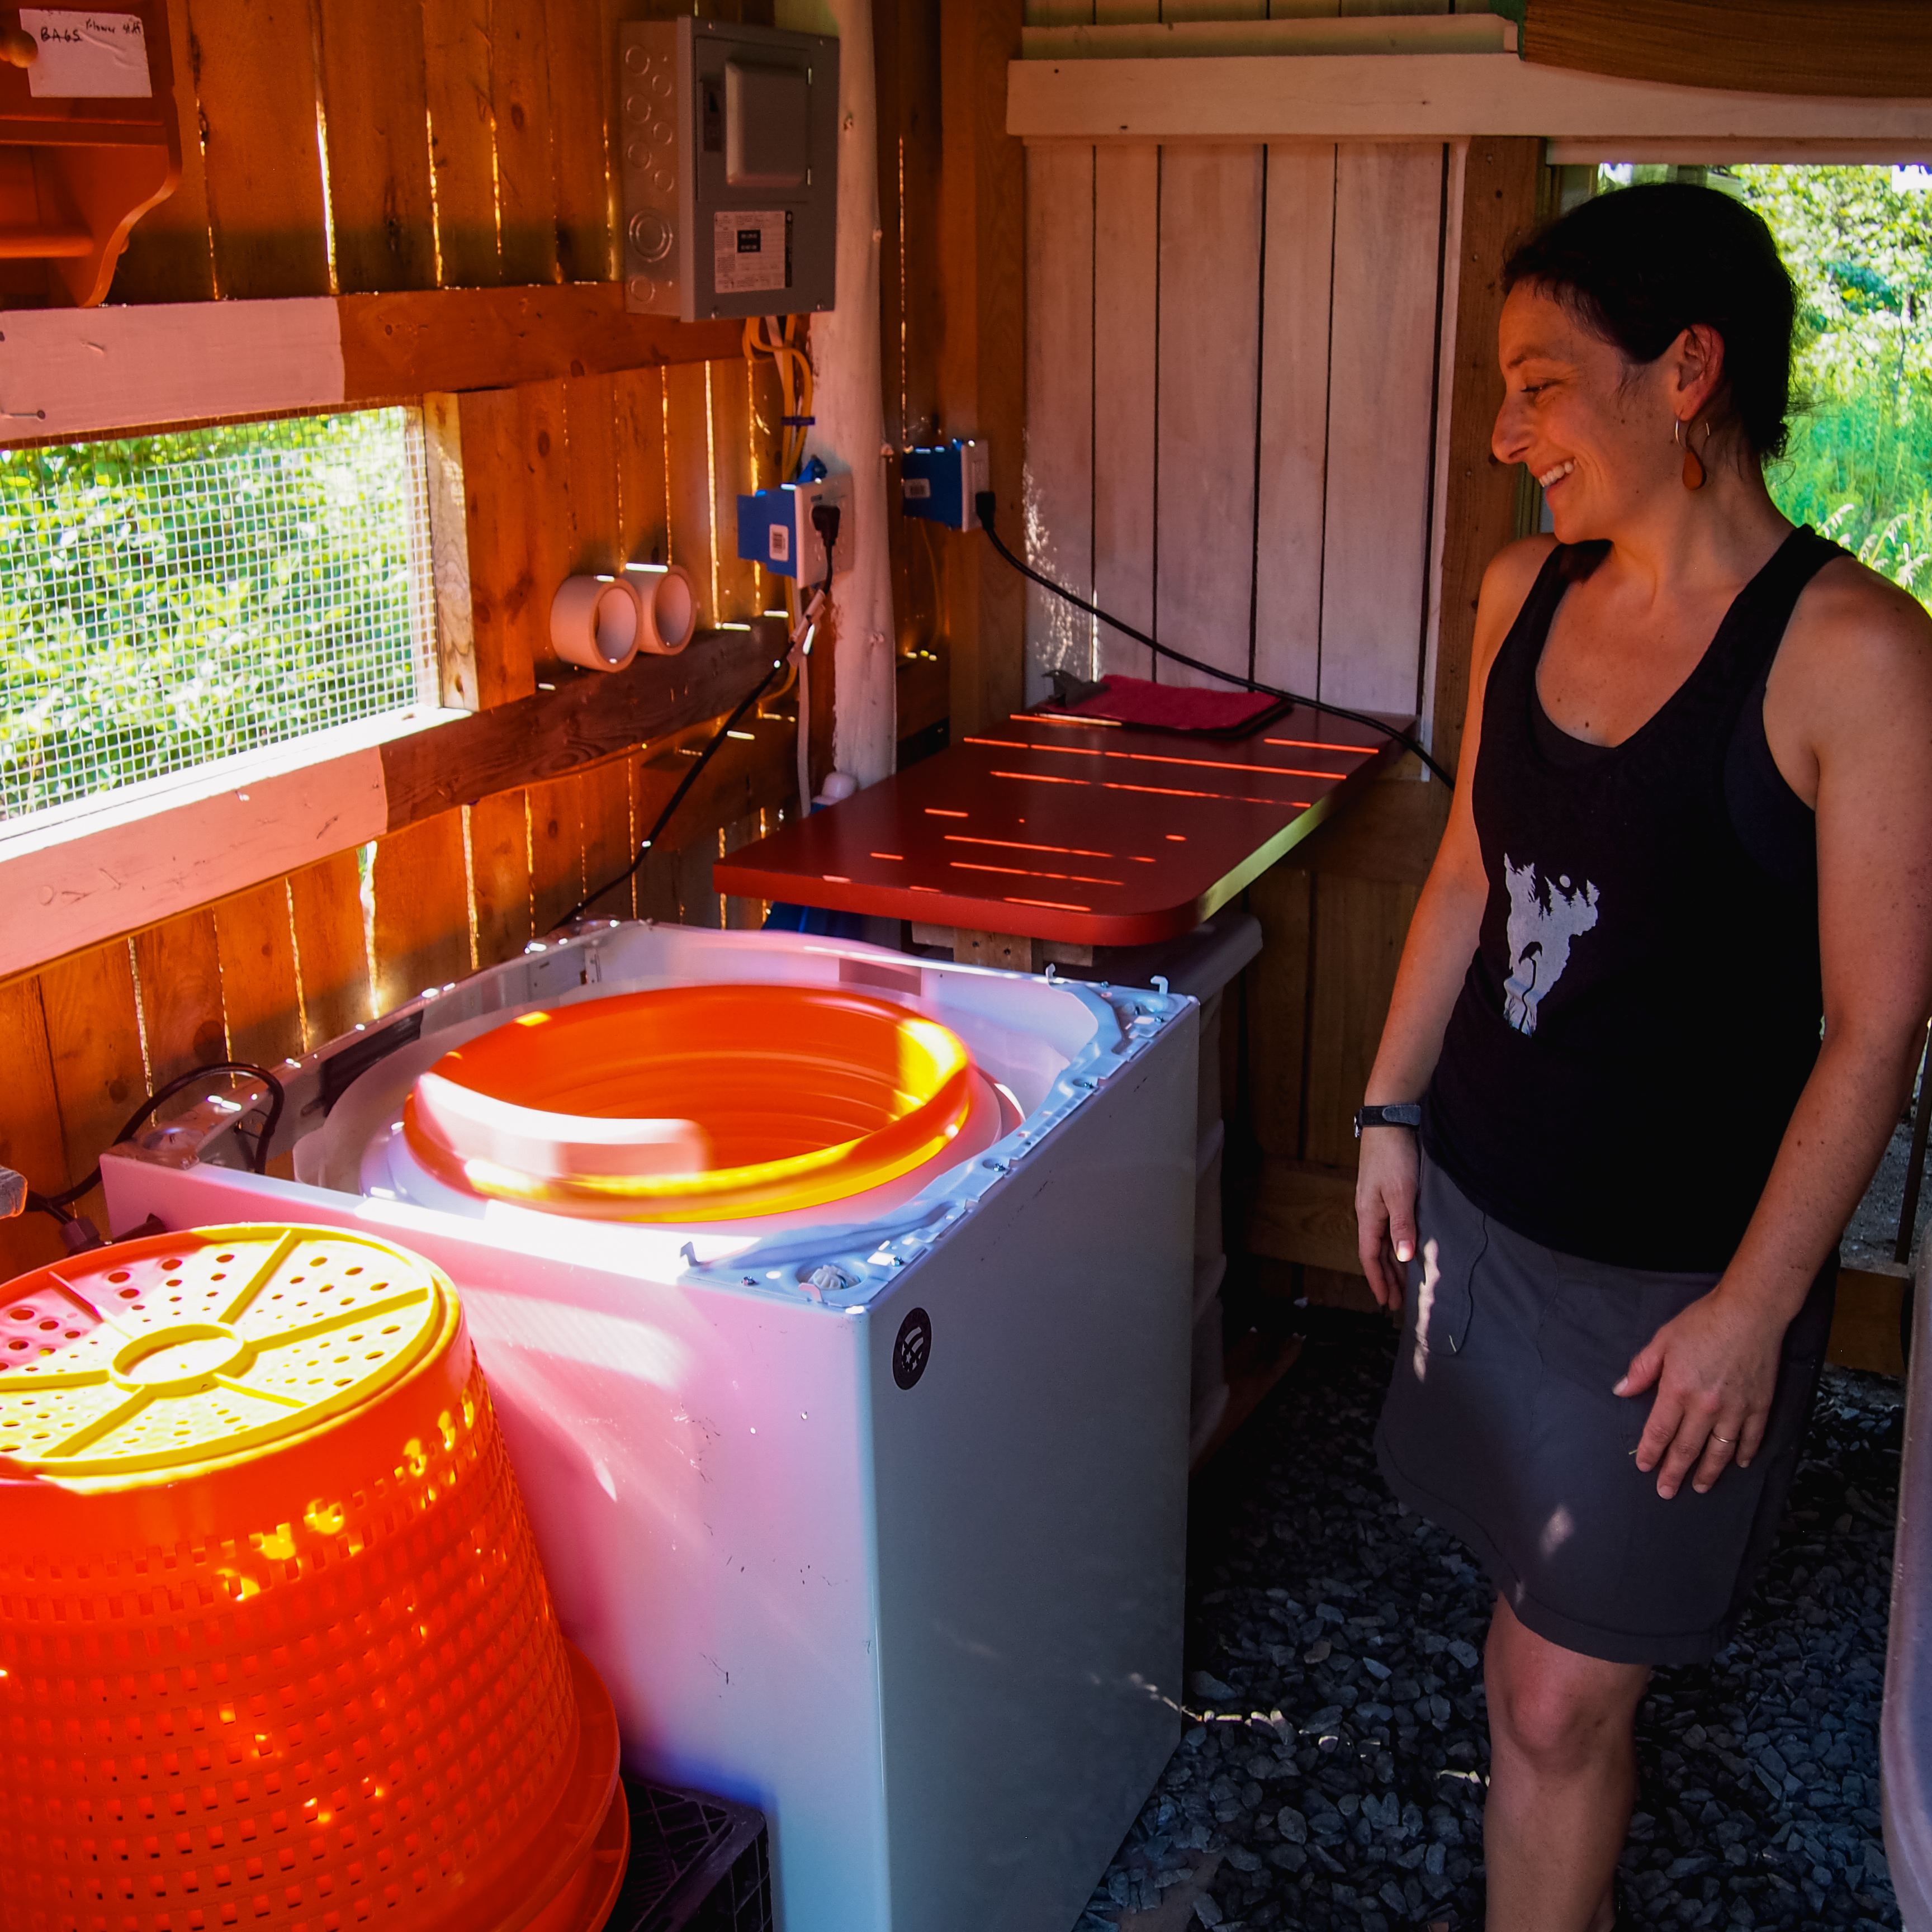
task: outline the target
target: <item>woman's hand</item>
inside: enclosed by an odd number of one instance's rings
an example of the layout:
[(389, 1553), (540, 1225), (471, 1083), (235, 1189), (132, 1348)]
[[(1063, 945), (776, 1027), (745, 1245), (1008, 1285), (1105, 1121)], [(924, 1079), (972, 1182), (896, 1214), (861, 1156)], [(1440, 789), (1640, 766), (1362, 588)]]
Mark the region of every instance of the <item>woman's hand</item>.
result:
[(1727, 1295), (1721, 1283), (1658, 1330), (1612, 1390), (1618, 1396), (1634, 1398), (1654, 1386), (1658, 1390), (1635, 1456), (1638, 1468), (1646, 1473), (1660, 1466), (1657, 1492), (1666, 1500), (1676, 1494), (1688, 1472), (1696, 1492), (1706, 1493), (1730, 1460), (1748, 1467), (1762, 1440), (1776, 1384), (1780, 1354), (1786, 1324)]
[(1394, 1126), (1370, 1126), (1362, 1132), (1355, 1200), (1359, 1254), (1369, 1284), (1381, 1306), (1398, 1314), (1402, 1309), (1406, 1264), (1417, 1251), (1415, 1214), (1419, 1169), (1417, 1137), (1412, 1130)]

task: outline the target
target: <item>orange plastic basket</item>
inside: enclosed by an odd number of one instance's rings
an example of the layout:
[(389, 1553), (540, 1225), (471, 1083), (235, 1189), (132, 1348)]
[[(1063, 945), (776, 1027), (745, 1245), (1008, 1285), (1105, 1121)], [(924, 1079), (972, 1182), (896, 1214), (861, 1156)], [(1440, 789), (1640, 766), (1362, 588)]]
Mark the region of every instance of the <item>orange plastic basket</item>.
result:
[[(847, 1198), (896, 1179), (946, 1152), (968, 1120), (976, 1076), (968, 1049), (947, 1029), (890, 1002), (848, 992), (782, 985), (729, 984), (672, 988), (611, 998), (520, 1017), (444, 1055), (404, 1106), (404, 1131), (410, 1151), (440, 1179), (477, 1193), (580, 1214), (649, 1221), (708, 1222), (793, 1212)], [(484, 1105), (438, 1108), (432, 1083), (446, 1082)]]
[(207, 1932), (232, 1924), (297, 1932), (595, 1932), (612, 1906), (628, 1846), (614, 1712), (596, 1674), (562, 1638), (454, 1292), (437, 1270), (401, 1250), (359, 1235), (300, 1228), (234, 1227), (145, 1238), (39, 1270), (7, 1285), (0, 1306), (0, 1922), (5, 1932)]

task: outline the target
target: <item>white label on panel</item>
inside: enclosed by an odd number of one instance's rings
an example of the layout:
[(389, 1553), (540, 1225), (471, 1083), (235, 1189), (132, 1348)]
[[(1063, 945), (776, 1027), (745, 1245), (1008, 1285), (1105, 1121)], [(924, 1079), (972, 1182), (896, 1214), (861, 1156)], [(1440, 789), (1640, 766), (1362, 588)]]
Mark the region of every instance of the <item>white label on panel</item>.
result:
[(142, 20), (137, 14), (94, 13), (24, 8), (20, 10), (20, 26), (36, 42), (38, 56), (27, 70), (30, 93), (36, 98), (148, 98), (152, 93)]
[(714, 286), (719, 293), (736, 293), (784, 289), (790, 285), (787, 218), (784, 211), (718, 211), (714, 216)]
[(905, 500), (923, 500), (931, 499), (932, 487), (929, 478), (902, 478), (902, 496)]
[(790, 531), (785, 525), (774, 522), (769, 528), (769, 555), (771, 560), (780, 562), (790, 562)]

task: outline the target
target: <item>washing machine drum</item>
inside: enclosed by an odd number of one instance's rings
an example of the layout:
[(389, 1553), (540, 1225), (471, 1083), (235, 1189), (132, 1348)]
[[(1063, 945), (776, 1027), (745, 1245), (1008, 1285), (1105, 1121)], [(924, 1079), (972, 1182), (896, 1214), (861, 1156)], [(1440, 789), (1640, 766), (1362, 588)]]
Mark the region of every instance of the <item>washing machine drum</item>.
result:
[(663, 988), (527, 1013), (447, 1053), (418, 1079), (404, 1110), (404, 1136), (415, 1160), (445, 1184), (466, 1192), (574, 1216), (651, 1222), (732, 1222), (812, 1210), (888, 1186), (898, 1196), (995, 1138), (1004, 1126), (999, 1101), (959, 1039), (943, 1026), (891, 1002), (838, 989), (731, 982)]

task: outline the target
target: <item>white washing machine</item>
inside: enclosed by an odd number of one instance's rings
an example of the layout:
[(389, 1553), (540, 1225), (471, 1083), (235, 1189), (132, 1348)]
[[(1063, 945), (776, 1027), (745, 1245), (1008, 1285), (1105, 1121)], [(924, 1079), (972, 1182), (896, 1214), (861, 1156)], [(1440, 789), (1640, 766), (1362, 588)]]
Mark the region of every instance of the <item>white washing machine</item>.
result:
[[(423, 998), (290, 1066), (280, 1148), (296, 1141), (295, 1180), (242, 1172), (231, 1136), (164, 1132), (103, 1162), (112, 1226), (293, 1220), (380, 1232), (432, 1258), (460, 1287), (566, 1632), (592, 1658), (615, 1700), (631, 1768), (758, 1804), (770, 1822), (778, 1924), (796, 1932), (1068, 1932), (1178, 1736), (1196, 1135), (1197, 1005), (1190, 998), (918, 961), (860, 944), (624, 922), (548, 945)], [(452, 1190), (412, 1161), (399, 1123), (416, 1081), (452, 1046), (568, 1005), (662, 988), (748, 982), (848, 989), (917, 1012), (962, 1040), (1000, 1104), (944, 1159), (834, 1210), (673, 1226), (586, 1218)]]

